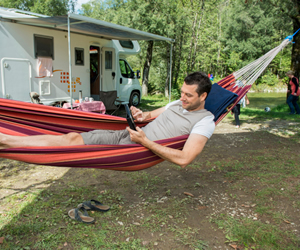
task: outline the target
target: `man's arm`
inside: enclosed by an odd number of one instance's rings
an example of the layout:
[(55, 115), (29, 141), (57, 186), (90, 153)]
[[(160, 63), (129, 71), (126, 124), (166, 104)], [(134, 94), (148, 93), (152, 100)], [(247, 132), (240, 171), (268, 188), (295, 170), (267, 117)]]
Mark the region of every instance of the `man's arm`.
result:
[(130, 134), (131, 140), (144, 146), (149, 149), (154, 153), (164, 159), (171, 162), (176, 164), (183, 168), (184, 168), (189, 164), (195, 159), (197, 155), (201, 153), (208, 139), (208, 138), (202, 135), (192, 133), (188, 138), (182, 150), (174, 149), (163, 146), (148, 139), (143, 131), (137, 126), (137, 131), (134, 131), (129, 128), (127, 128)]
[(296, 77), (293, 77), (292, 80), (293, 84), (294, 82), (295, 88), (295, 89), (293, 94), (296, 95), (297, 95), (298, 87), (299, 87)]
[(139, 122), (141, 122), (148, 119), (156, 117), (165, 111), (165, 107), (160, 108), (149, 112), (143, 112), (139, 109), (133, 106), (131, 106), (131, 110), (133, 118)]
[(249, 99), (248, 98), (246, 94), (245, 96), (246, 104), (249, 105), (250, 103)]

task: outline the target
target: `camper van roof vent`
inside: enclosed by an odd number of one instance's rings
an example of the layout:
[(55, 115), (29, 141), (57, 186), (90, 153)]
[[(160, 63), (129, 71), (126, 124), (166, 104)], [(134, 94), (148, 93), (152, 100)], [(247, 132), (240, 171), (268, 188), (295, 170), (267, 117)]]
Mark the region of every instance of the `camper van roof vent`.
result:
[(132, 42), (133, 41), (129, 41), (122, 40), (118, 41), (121, 43), (120, 44), (123, 48), (132, 49), (134, 48), (134, 46)]

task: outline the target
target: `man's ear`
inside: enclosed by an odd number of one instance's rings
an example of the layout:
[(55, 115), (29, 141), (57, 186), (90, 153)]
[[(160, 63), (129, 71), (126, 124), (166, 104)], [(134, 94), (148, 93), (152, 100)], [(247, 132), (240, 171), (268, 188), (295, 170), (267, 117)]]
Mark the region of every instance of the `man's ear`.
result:
[(207, 96), (207, 92), (205, 92), (201, 94), (200, 99), (201, 102), (205, 101), (205, 100)]

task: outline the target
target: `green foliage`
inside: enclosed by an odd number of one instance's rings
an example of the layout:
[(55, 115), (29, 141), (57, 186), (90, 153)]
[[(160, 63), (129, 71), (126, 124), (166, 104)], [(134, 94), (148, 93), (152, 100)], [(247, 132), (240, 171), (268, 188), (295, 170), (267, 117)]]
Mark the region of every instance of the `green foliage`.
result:
[[(91, 0), (87, 3), (83, 4), (80, 11), (83, 15), (163, 36), (175, 39), (172, 56), (172, 88), (176, 89), (180, 88), (187, 73), (199, 70), (208, 73), (212, 73), (216, 79), (221, 79), (260, 57), (273, 48), (279, 45), (286, 36), (293, 34), (293, 21), (297, 15), (296, 1), (278, 0), (255, 1), (233, 0), (229, 1), (221, 0), (197, 0), (193, 1), (177, 0)], [(154, 42), (153, 53), (148, 86), (149, 94), (158, 92), (165, 93), (168, 88), (168, 70), (170, 66), (170, 45), (165, 42)], [(64, 15), (70, 10), (72, 11), (77, 0), (0, 0), (0, 6), (21, 9), (48, 15)], [(281, 78), (285, 77), (285, 72), (291, 68), (292, 45), (288, 47), (277, 55), (263, 74), (256, 84), (272, 87), (276, 85)], [(131, 64), (133, 68), (142, 70), (147, 56), (148, 41), (140, 41), (141, 52)]]
[(268, 73), (263, 75), (260, 79), (259, 83), (268, 85), (269, 86), (273, 86), (278, 84), (279, 82), (279, 81), (276, 75), (272, 74), (270, 72)]
[(30, 11), (37, 13), (39, 13), (51, 16), (59, 15), (63, 15), (67, 14), (68, 10), (67, 5), (68, 7), (68, 0), (47, 0), (43, 1), (39, 0), (40, 1), (35, 1), (35, 3), (30, 9)]
[(180, 99), (181, 95), (179, 90), (177, 89), (172, 89), (171, 94), (172, 99), (176, 100)]
[[(126, 26), (175, 39), (173, 47), (172, 82), (172, 88), (178, 91), (173, 91), (172, 95), (176, 96), (187, 73), (198, 70), (208, 73), (213, 73), (216, 79), (220, 79), (246, 65), (264, 54), (276, 46), (288, 35), (292, 34), (292, 19), (281, 13), (278, 17), (277, 2), (254, 1), (247, 3), (241, 0), (226, 1), (222, 0), (197, 1), (151, 0), (146, 1), (138, 0), (113, 0), (109, 1), (91, 1), (83, 6), (83, 11), (85, 15)], [(149, 93), (159, 92), (164, 93), (168, 85), (167, 79), (169, 64), (169, 53), (170, 45), (163, 42), (154, 42), (153, 55), (148, 87)], [(278, 82), (278, 78), (283, 77), (285, 72), (290, 69), (291, 61), (291, 46), (277, 56), (257, 84), (269, 86), (275, 86)], [(142, 52), (138, 56), (135, 67), (142, 69), (146, 55), (147, 42), (140, 42)]]
[(3, 7), (10, 8), (14, 8), (18, 9), (51, 16), (61, 15), (65, 15), (69, 12), (67, 11), (73, 11), (74, 13), (74, 7), (77, 1), (78, 0), (47, 0), (43, 1), (39, 0), (28, 0), (30, 1), (22, 0), (0, 0), (0, 6)]

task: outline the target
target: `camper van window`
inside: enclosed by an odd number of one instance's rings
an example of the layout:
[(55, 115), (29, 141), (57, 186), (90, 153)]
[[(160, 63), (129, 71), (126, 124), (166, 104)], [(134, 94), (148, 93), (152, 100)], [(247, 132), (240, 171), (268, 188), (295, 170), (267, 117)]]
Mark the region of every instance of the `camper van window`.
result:
[(75, 65), (84, 65), (84, 49), (82, 48), (75, 48)]
[(133, 41), (124, 41), (120, 40), (120, 42), (119, 40), (120, 44), (123, 48), (132, 49), (134, 48), (134, 46), (132, 42)]
[(119, 61), (120, 69), (122, 76), (126, 78), (132, 78), (134, 77), (134, 73), (131, 69), (129, 65), (125, 60), (121, 59)]
[(54, 54), (53, 41), (53, 37), (49, 37), (37, 35), (34, 35), (34, 48), (35, 58), (42, 57), (51, 57), (54, 61)]
[(105, 69), (112, 69), (112, 51), (105, 51)]

